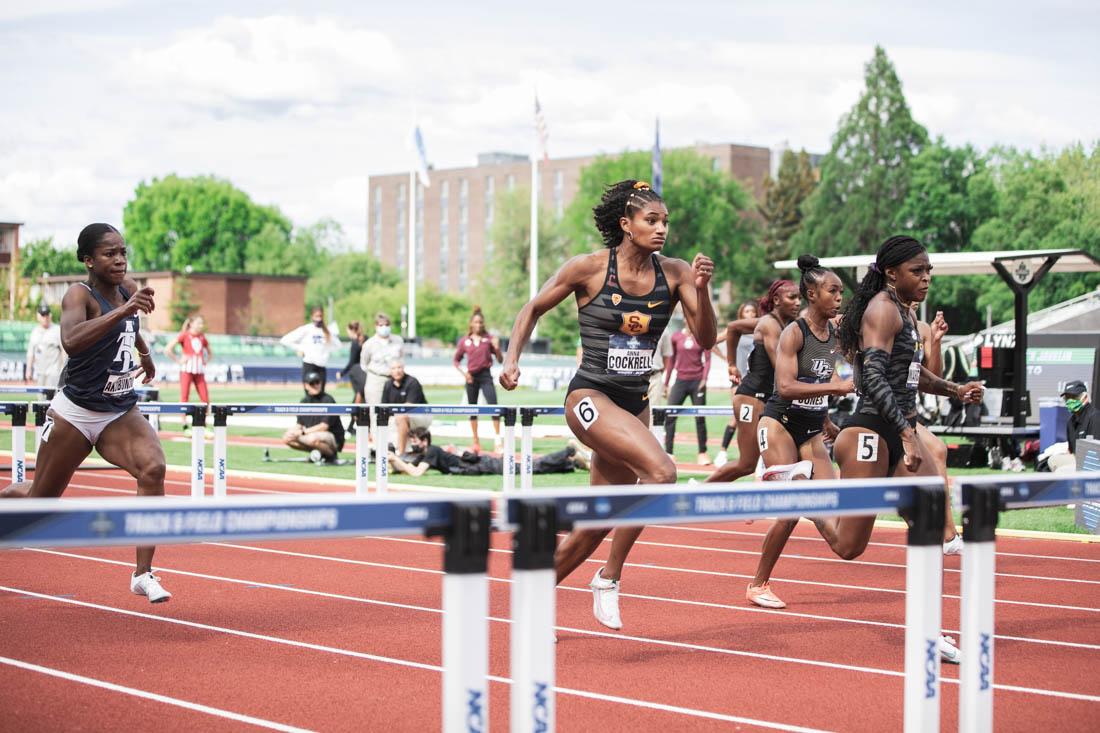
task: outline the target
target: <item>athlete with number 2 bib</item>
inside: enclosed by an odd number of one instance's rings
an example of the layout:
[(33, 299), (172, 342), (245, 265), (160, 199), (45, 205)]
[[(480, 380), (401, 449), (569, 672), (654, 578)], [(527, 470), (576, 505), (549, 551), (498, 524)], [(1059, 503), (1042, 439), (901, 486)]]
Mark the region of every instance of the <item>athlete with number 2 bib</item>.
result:
[[(698, 253), (692, 263), (659, 255), (668, 235), (668, 211), (661, 197), (643, 181), (625, 180), (608, 187), (593, 215), (606, 247), (603, 251), (571, 258), (518, 313), (499, 380), (503, 389), (512, 390), (520, 383), (519, 357), (539, 318), (573, 294), (577, 301), (583, 359), (565, 397), (566, 420), (573, 433), (592, 450), (591, 479), (592, 485), (669, 484), (676, 482), (677, 469), (649, 429), (648, 385), (654, 351), (677, 303), (681, 304), (686, 322), (699, 345), (708, 350), (716, 343), (717, 325), (709, 290), (714, 262)], [(615, 532), (608, 561), (591, 579), (594, 615), (601, 624), (614, 629), (622, 628), (618, 598), (622, 566), (642, 527), (619, 527)], [(591, 555), (611, 530), (573, 530), (557, 548), (555, 563), (559, 583)]]

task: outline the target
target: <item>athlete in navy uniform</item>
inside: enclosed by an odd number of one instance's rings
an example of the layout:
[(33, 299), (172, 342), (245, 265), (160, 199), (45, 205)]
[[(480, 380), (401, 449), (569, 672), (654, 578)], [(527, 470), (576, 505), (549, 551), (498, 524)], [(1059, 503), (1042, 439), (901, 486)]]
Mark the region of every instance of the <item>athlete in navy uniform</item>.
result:
[[(716, 344), (717, 326), (709, 291), (714, 262), (698, 253), (692, 263), (659, 255), (668, 234), (668, 212), (662, 199), (645, 183), (627, 179), (609, 187), (594, 210), (596, 225), (606, 246), (605, 250), (571, 258), (518, 313), (499, 380), (503, 388), (513, 390), (520, 382), (519, 357), (539, 318), (572, 294), (577, 300), (582, 352), (581, 364), (568, 390), (565, 403), (567, 424), (580, 441), (592, 449), (591, 480), (592, 485), (667, 484), (676, 482), (676, 466), (650, 431), (647, 392), (654, 351), (677, 302), (681, 303), (686, 321), (700, 346), (708, 350)], [(618, 604), (619, 582), (624, 560), (642, 528), (617, 528), (606, 566), (597, 571), (592, 581), (594, 615), (601, 624), (617, 629), (622, 627)], [(555, 558), (559, 583), (591, 555), (611, 530), (575, 530), (559, 545)]]
[[(61, 380), (63, 385), (52, 400), (42, 432), (42, 446), (37, 455), (34, 481), (10, 485), (0, 495), (4, 497), (58, 497), (63, 493), (77, 468), (94, 447), (104, 459), (130, 473), (136, 479), (139, 496), (160, 496), (164, 494), (165, 459), (158, 435), (137, 409), (134, 381), (144, 375), (143, 384), (152, 381), (156, 371), (148, 348), (139, 333), (138, 312), (150, 313), (154, 308), (153, 289), (140, 287), (127, 276), (126, 245), (119, 231), (107, 224), (90, 224), (79, 234), (77, 256), (87, 268), (88, 280), (69, 287), (62, 301), (62, 344), (70, 358)], [(155, 547), (137, 547), (136, 569), (131, 579), (131, 591), (155, 603), (171, 598), (153, 574), (151, 565)]]

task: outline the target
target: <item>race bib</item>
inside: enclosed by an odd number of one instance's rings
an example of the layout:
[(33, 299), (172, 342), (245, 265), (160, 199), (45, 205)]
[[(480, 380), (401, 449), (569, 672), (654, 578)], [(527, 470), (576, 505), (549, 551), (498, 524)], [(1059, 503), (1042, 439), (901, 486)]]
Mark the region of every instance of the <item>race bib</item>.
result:
[(102, 393), (105, 397), (116, 397), (127, 394), (133, 391), (135, 377), (141, 370), (137, 369), (121, 373), (112, 373), (108, 374)]
[(921, 373), (921, 366), (918, 360), (910, 363), (906, 384), (906, 387), (910, 389), (917, 389), (919, 385), (919, 381)]
[(611, 333), (609, 337), (607, 364), (608, 373), (630, 376), (636, 376), (648, 374), (652, 369), (652, 364), (656, 346), (656, 339), (649, 335), (631, 335), (620, 333)]
[(753, 405), (749, 404), (742, 404), (739, 413), (738, 418), (740, 422), (752, 423), (753, 419)]
[(827, 396), (822, 396), (809, 398), (791, 401), (792, 407), (809, 411), (822, 411), (826, 410), (828, 406), (827, 401)]

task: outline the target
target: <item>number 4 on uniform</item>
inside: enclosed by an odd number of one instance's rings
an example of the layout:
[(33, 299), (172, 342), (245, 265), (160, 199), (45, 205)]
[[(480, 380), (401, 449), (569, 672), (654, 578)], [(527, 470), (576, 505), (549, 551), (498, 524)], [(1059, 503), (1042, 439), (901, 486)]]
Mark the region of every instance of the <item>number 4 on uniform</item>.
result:
[(760, 427), (758, 430), (758, 441), (760, 452), (763, 453), (768, 450), (768, 446), (767, 427)]
[(580, 421), (585, 430), (589, 429), (599, 417), (599, 413), (590, 397), (584, 397), (573, 409), (574, 413)]
[(874, 462), (878, 460), (879, 444), (879, 435), (875, 433), (860, 433), (857, 444), (857, 460), (864, 462)]

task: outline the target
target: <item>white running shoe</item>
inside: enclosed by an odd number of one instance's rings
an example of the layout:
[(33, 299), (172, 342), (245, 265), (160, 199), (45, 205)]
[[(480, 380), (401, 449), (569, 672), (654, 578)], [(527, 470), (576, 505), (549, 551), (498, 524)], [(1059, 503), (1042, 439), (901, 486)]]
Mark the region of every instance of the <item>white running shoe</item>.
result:
[(762, 481), (790, 481), (797, 478), (810, 479), (812, 474), (813, 464), (811, 460), (804, 460), (791, 464), (777, 465), (764, 470), (762, 477)]
[(323, 455), (320, 450), (314, 449), (310, 451), (308, 457), (311, 462), (318, 465), (322, 463), (324, 459)]
[(959, 664), (961, 659), (961, 653), (954, 638), (942, 634), (938, 644), (941, 660), (953, 664)]
[(943, 544), (943, 553), (945, 556), (956, 555), (961, 555), (963, 550), (964, 543), (960, 534), (956, 533), (955, 537)]
[(151, 603), (155, 603), (166, 602), (171, 598), (171, 594), (162, 587), (159, 582), (159, 578), (150, 571), (139, 575), (132, 575), (130, 587), (133, 594), (146, 596)]
[(619, 606), (619, 598), (620, 582), (607, 579), (602, 576), (602, 568), (599, 568), (594, 576), (589, 586), (593, 593), (593, 612), (597, 621), (606, 627), (617, 630), (622, 628)]
[(720, 467), (724, 465), (728, 462), (728, 455), (726, 450), (720, 450), (716, 455), (714, 459), (714, 464), (716, 467)]

